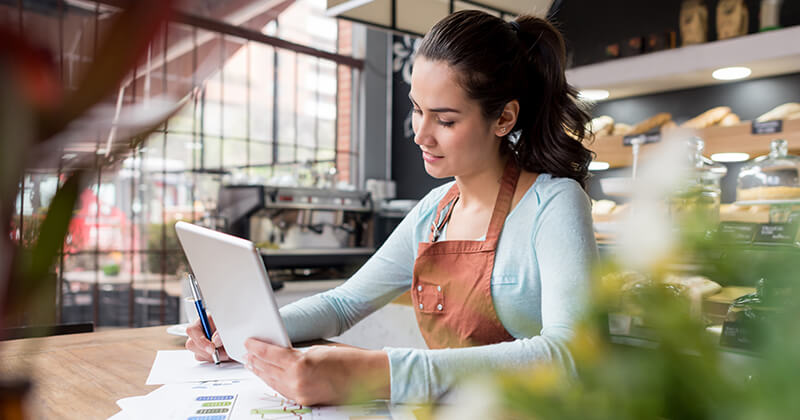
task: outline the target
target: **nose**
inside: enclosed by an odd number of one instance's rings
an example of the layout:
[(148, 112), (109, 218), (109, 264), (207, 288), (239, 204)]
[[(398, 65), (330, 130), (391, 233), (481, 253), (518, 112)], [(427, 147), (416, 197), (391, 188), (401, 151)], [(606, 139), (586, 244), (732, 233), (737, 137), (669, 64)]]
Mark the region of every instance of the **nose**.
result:
[(414, 130), (414, 141), (416, 145), (432, 146), (435, 142), (432, 132), (432, 123), (424, 116), (415, 116), (412, 121), (412, 127)]

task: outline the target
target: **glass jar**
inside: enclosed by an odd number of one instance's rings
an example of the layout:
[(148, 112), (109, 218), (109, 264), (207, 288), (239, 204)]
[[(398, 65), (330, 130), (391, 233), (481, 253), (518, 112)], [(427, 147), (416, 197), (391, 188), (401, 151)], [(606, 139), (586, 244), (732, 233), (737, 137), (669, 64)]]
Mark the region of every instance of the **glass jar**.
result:
[(753, 201), (800, 200), (800, 156), (788, 155), (788, 144), (786, 140), (776, 139), (771, 142), (769, 154), (755, 158), (740, 170), (737, 185), (737, 201)]
[(687, 155), (689, 166), (688, 174), (677, 190), (669, 197), (669, 211), (675, 221), (695, 220), (699, 219), (713, 223), (718, 222), (721, 196), (720, 181), (728, 171), (726, 167), (703, 156), (704, 146), (704, 141), (697, 136), (687, 141)]

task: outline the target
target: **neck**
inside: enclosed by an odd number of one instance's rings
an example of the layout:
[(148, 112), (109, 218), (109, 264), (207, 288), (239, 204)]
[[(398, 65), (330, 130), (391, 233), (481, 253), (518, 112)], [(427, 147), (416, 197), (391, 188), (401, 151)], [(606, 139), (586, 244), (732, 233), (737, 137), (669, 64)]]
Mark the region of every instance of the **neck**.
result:
[(460, 193), (459, 203), (462, 208), (469, 208), (484, 207), (493, 208), (499, 191), (505, 166), (509, 156), (501, 156), (493, 162), (480, 170), (463, 176), (456, 176), (455, 179), (458, 185)]

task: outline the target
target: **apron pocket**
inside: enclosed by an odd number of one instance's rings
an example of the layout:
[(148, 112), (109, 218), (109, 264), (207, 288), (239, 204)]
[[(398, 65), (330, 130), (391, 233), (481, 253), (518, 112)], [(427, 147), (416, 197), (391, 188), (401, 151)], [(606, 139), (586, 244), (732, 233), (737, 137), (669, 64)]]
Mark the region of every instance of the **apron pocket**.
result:
[(422, 313), (444, 313), (446, 308), (444, 306), (443, 290), (441, 286), (419, 282), (413, 292), (416, 297), (416, 305), (415, 309)]

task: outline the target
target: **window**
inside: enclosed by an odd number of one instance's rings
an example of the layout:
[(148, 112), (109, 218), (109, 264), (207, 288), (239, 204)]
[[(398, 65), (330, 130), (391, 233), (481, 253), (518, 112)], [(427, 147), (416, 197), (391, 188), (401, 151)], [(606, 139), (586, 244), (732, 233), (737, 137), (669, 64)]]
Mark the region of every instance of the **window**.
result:
[[(111, 167), (96, 165), (92, 184), (82, 192), (57, 269), (58, 283), (59, 322), (94, 322), (98, 326), (145, 326), (179, 322), (178, 300), (187, 293), (181, 280), (187, 266), (172, 225), (179, 219), (212, 226), (222, 223), (215, 215), (217, 193), (222, 182), (274, 182), (277, 177), (338, 168), (340, 181), (351, 182), (350, 161), (358, 156), (351, 135), (351, 77), (357, 70), (328, 59), (274, 47), (267, 43), (171, 22), (123, 87), (124, 103), (141, 103), (164, 93), (180, 97), (199, 85), (199, 94), (122, 162)], [(115, 11), (104, 4), (66, 2), (63, 11), (56, 2), (30, 2), (0, 5), (0, 23), (17, 26), (21, 10), (23, 33), (53, 51), (65, 85), (74, 87), (96, 48), (94, 33), (102, 34), (106, 15)], [(241, 26), (333, 54), (350, 42), (349, 25), (324, 16), (324, 0), (297, 0), (275, 17), (274, 11), (253, 8), (263, 2), (240, 2), (251, 14)], [(56, 172), (26, 174), (16, 206), (15, 237), (31, 242), (63, 175)], [(96, 151), (104, 148), (104, 139), (86, 139), (85, 146)], [(226, 16), (215, 16), (215, 10), (205, 10), (206, 16), (227, 22)]]

